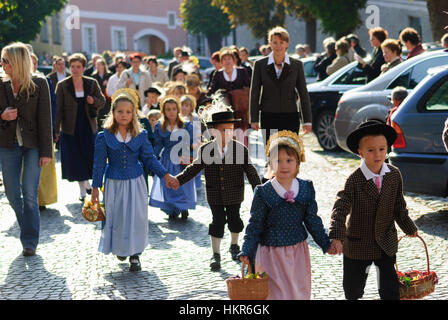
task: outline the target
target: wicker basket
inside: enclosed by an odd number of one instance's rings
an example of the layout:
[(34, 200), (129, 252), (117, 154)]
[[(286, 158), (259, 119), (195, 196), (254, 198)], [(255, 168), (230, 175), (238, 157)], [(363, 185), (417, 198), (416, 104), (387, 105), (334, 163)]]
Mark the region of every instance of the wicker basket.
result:
[(85, 219), (90, 222), (94, 222), (103, 221), (105, 220), (105, 214), (104, 209), (100, 204), (96, 204), (96, 208), (92, 208), (93, 204), (89, 205), (90, 200), (86, 199), (84, 205), (82, 209), (82, 214)]
[[(230, 277), (226, 280), (228, 291), (228, 295), (231, 300), (265, 300), (268, 295), (268, 277), (261, 278), (257, 279), (246, 279), (244, 276), (245, 263), (243, 261), (242, 266), (242, 273), (241, 278), (235, 277)], [(249, 273), (253, 273), (252, 272), (250, 265), (248, 265)]]
[[(438, 281), (437, 277), (435, 273), (430, 271), (430, 267), (429, 256), (427, 246), (425, 242), (421, 237), (417, 235), (418, 238), (423, 242), (426, 254), (427, 262), (427, 271), (423, 271), (415, 270), (404, 272), (412, 278), (420, 276), (420, 279), (411, 280), (410, 282), (406, 283), (401, 280), (399, 281), (400, 297), (401, 300), (407, 300), (420, 299), (427, 295), (435, 291), (435, 285)], [(399, 276), (404, 273), (398, 271), (398, 265), (396, 262), (396, 269)], [(402, 240), (406, 235), (399, 238), (398, 242)]]

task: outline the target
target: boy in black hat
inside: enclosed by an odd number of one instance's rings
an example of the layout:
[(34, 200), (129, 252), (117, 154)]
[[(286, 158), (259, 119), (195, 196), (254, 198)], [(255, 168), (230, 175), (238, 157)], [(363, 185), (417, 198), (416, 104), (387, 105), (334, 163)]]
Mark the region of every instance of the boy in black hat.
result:
[(197, 153), (197, 158), (179, 174), (176, 177), (181, 185), (192, 179), (203, 169), (205, 178), (207, 199), (212, 212), (213, 218), (212, 222), (209, 226), (209, 234), (211, 238), (213, 253), (210, 265), (212, 271), (218, 271), (220, 267), (220, 243), (223, 237), (226, 221), (231, 234), (231, 243), (230, 252), (233, 260), (237, 261), (240, 250), (238, 243), (238, 235), (245, 228), (239, 214), (240, 206), (244, 198), (244, 175), (245, 173), (253, 189), (261, 183), (257, 170), (250, 162), (248, 150), (243, 144), (233, 139), (233, 131), (235, 123), (242, 119), (235, 119), (232, 110), (219, 101), (214, 100), (212, 106), (200, 110), (201, 117), (211, 129), (214, 139), (201, 145)]
[(147, 116), (150, 110), (156, 109), (160, 111), (160, 107), (159, 98), (161, 95), (161, 93), (158, 88), (154, 87), (149, 87), (148, 89), (144, 91), (144, 94), (146, 99), (146, 103), (142, 109), (143, 116)]
[(373, 262), (378, 269), (379, 279), (378, 285), (381, 299), (396, 300), (400, 298), (398, 278), (394, 267), (398, 246), (397, 231), (395, 227), (395, 222), (408, 236), (417, 236), (417, 227), (409, 217), (403, 194), (403, 183), (399, 169), (389, 164), (385, 164), (387, 152), (397, 138), (397, 133), (393, 128), (379, 121), (371, 120), (361, 124), (347, 137), (347, 144), (350, 150), (362, 158), (361, 166), (348, 177), (343, 190), (339, 191), (332, 212), (329, 236), (333, 240), (337, 253), (343, 253), (343, 285), (346, 299), (355, 300), (363, 296), (368, 273), (368, 268)]

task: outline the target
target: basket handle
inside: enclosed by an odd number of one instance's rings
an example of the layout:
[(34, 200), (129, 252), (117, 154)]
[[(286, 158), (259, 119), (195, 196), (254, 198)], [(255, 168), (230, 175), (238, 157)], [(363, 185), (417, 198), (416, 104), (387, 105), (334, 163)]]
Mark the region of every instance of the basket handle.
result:
[(248, 272), (251, 273), (252, 273), (252, 269), (250, 265), (251, 264), (248, 264), (244, 262), (242, 262), (242, 277), (240, 278), (244, 279), (245, 278), (244, 274), (244, 270), (246, 265), (248, 266)]
[[(427, 261), (427, 267), (428, 275), (430, 272), (430, 267), (429, 256), (427, 246), (425, 242), (421, 236), (417, 235), (416, 235), (423, 243), (425, 250)], [(398, 240), (399, 243), (404, 237), (410, 237), (407, 235), (402, 235)], [(396, 269), (398, 272), (398, 268), (397, 259), (395, 265), (396, 265)]]

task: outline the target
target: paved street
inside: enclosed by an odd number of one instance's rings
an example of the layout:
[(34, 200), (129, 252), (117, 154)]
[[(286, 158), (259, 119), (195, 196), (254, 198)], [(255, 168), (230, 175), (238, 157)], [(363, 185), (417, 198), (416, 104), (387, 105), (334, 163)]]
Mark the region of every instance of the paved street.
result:
[[(241, 273), (241, 265), (231, 260), (227, 251), (230, 245), (230, 235), (227, 229), (222, 244), (222, 268), (220, 272), (210, 272), (209, 261), (212, 253), (207, 232), (211, 217), (203, 189), (198, 192), (199, 201), (196, 210), (191, 211), (188, 221), (168, 221), (166, 215), (154, 207), (149, 209), (149, 246), (141, 256), (143, 271), (134, 273), (128, 272), (128, 263), (121, 262), (111, 255), (105, 256), (97, 251), (100, 234), (100, 224), (90, 223), (82, 219), (78, 185), (58, 179), (59, 202), (41, 213), (41, 235), (36, 257), (24, 257), (20, 254), (22, 249), (18, 237), (19, 231), (14, 214), (4, 195), (0, 195), (0, 299), (113, 299), (228, 299), (225, 278)], [(413, 194), (405, 194), (410, 212), (428, 246), (430, 257), (430, 265), (440, 278), (435, 292), (423, 299), (448, 299), (448, 204), (447, 199)], [(314, 136), (308, 136), (305, 140), (307, 161), (301, 167), (300, 177), (313, 180), (319, 209), (325, 228), (329, 227), (330, 215), (337, 191), (342, 187), (348, 174), (359, 165), (359, 160), (345, 152), (325, 153), (318, 145)], [(312, 300), (337, 300), (344, 299), (342, 287), (342, 256), (323, 255), (320, 248), (309, 238), (312, 268)], [(400, 270), (427, 268), (424, 247), (419, 240), (407, 238), (399, 244), (398, 265)], [(364, 299), (379, 299), (376, 282), (376, 269), (371, 267)], [(246, 192), (241, 211), (243, 221), (247, 224), (253, 191), (246, 182)], [(260, 173), (264, 170), (264, 159), (253, 159)], [(253, 135), (251, 141), (253, 146), (257, 135)], [(58, 161), (57, 174), (61, 173)], [(256, 148), (251, 148), (252, 153), (256, 153)]]

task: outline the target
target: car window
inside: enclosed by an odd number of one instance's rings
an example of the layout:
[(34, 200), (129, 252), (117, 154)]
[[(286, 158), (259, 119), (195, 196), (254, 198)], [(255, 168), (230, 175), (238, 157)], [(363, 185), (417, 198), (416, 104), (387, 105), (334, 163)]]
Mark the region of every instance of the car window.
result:
[(331, 84), (344, 85), (362, 85), (366, 84), (367, 78), (367, 76), (363, 69), (357, 67), (353, 67), (355, 68), (350, 69), (344, 73)]
[(423, 79), (423, 78), (427, 76), (428, 69), (448, 63), (448, 56), (443, 56), (439, 57), (436, 57), (432, 59), (428, 59), (421, 62), (414, 66), (412, 72), (409, 83), (409, 85), (408, 89), (412, 89), (416, 87)]
[(432, 95), (427, 101), (425, 109), (428, 111), (448, 111), (448, 82), (446, 78), (445, 81)]
[(304, 69), (305, 77), (316, 77), (317, 75), (313, 68), (314, 61), (304, 62)]
[(436, 57), (422, 61), (414, 66), (413, 68), (407, 70), (395, 79), (386, 89), (393, 89), (398, 86), (402, 86), (408, 89), (414, 89), (423, 79), (423, 78), (427, 76), (428, 69), (438, 66), (443, 65), (448, 63), (448, 56), (439, 56), (441, 57)]

